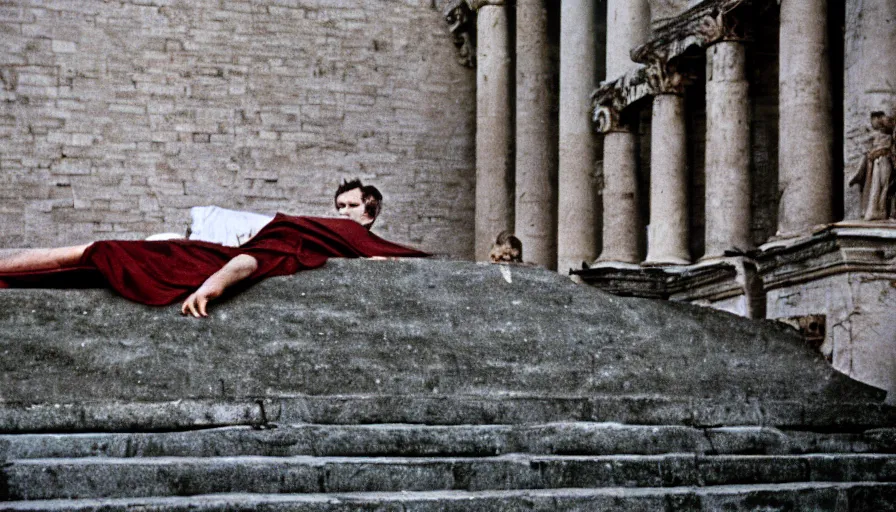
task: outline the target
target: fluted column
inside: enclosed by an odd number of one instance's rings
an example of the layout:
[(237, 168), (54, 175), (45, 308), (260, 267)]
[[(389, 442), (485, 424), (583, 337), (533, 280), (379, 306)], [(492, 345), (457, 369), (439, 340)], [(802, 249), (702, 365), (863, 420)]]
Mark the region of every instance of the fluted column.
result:
[(495, 238), (500, 231), (513, 229), (513, 183), (511, 153), (512, 132), (512, 110), (510, 93), (511, 77), (508, 17), (503, 0), (481, 1), (477, 2), (477, 93), (475, 221), (475, 258), (480, 261), (486, 261)]
[(688, 248), (687, 155), (685, 109), (681, 76), (674, 73), (663, 74), (660, 93), (654, 96), (651, 129), (650, 221), (648, 232), (648, 250), (645, 265), (689, 264), (690, 260)]
[(556, 265), (557, 174), (556, 147), (556, 123), (552, 114), (551, 74), (547, 33), (547, 19), (546, 0), (517, 0), (516, 17), (516, 171), (515, 234), (523, 243), (526, 261), (552, 268)]
[(807, 233), (813, 226), (832, 222), (832, 107), (827, 32), (827, 0), (782, 0), (780, 9), (779, 112), (779, 182), (780, 198), (778, 224), (778, 236), (794, 236)]
[[(608, 112), (604, 141), (603, 173), (603, 219), (602, 250), (598, 262), (638, 263), (640, 259), (639, 241), (642, 225), (638, 212), (637, 161), (637, 142), (635, 134), (618, 120), (618, 113)], [(608, 0), (608, 23), (606, 51), (607, 80), (616, 79), (637, 66), (630, 58), (630, 50), (646, 41), (649, 33), (650, 10), (646, 0)]]
[(751, 119), (745, 61), (746, 52), (744, 43), (739, 41), (721, 41), (707, 48), (708, 72), (706, 87), (706, 108), (707, 114), (705, 164), (705, 258), (722, 257), (727, 249), (748, 250), (752, 245), (751, 233), (750, 142), (750, 125)]
[(583, 261), (590, 264), (597, 257), (597, 233), (598, 225), (596, 197), (593, 176), (596, 155), (590, 115), (590, 95), (595, 85), (596, 61), (595, 27), (594, 18), (595, 2), (591, 0), (562, 0), (561, 9), (559, 126), (558, 205), (558, 249), (557, 268), (562, 274), (573, 268), (580, 269)]

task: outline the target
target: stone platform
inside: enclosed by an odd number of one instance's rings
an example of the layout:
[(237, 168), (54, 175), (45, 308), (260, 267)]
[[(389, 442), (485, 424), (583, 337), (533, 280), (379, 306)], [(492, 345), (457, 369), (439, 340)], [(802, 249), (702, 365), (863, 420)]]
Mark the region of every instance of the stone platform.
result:
[(574, 510), (608, 507), (617, 510), (750, 510), (758, 504), (825, 510), (883, 510), (896, 500), (896, 410), (882, 404), (883, 392), (840, 375), (791, 328), (685, 304), (613, 296), (541, 269), (433, 260), (376, 261), (334, 260), (322, 269), (266, 281), (215, 305), (210, 319), (181, 317), (177, 307), (151, 308), (129, 303), (103, 290), (3, 290), (0, 294), (0, 458), (6, 461), (0, 482), (2, 510), (373, 510)]

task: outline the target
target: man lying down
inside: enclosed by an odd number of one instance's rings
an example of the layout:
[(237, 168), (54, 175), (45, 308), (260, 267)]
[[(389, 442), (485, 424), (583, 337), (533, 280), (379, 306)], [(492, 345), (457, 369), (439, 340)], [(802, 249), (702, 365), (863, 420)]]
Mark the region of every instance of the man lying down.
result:
[(429, 254), (381, 239), (369, 231), (380, 211), (382, 196), (375, 187), (363, 185), (358, 179), (341, 183), (333, 199), (340, 218), (293, 216), (278, 213), (247, 241), (235, 247), (201, 240), (176, 239), (137, 241), (100, 241), (78, 246), (28, 250), (0, 259), (0, 287), (31, 287), (49, 284), (53, 287), (88, 284), (104, 284), (129, 300), (149, 305), (162, 306), (183, 300), (181, 312), (196, 317), (208, 317), (207, 304), (236, 284), (250, 284), (268, 277), (292, 274), (302, 270), (320, 267), (331, 257), (423, 257)]

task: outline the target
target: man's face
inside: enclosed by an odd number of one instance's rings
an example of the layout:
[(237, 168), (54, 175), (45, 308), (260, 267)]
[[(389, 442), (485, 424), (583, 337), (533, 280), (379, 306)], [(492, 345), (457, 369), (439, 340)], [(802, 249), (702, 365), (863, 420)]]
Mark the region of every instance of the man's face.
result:
[(346, 191), (336, 197), (336, 207), (339, 215), (344, 216), (357, 222), (364, 226), (368, 226), (373, 223), (374, 219), (367, 214), (362, 198), (361, 188), (355, 188)]

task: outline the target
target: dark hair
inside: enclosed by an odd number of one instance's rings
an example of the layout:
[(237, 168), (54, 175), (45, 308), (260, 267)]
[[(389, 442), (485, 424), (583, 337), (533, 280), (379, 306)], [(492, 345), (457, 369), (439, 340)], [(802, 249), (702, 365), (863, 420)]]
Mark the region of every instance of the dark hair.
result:
[(382, 195), (376, 187), (371, 185), (363, 185), (360, 179), (355, 178), (350, 180), (344, 180), (338, 187), (334, 195), (334, 204), (337, 197), (345, 192), (358, 188), (361, 192), (363, 202), (365, 206), (365, 213), (375, 220), (378, 216), (381, 209)]

